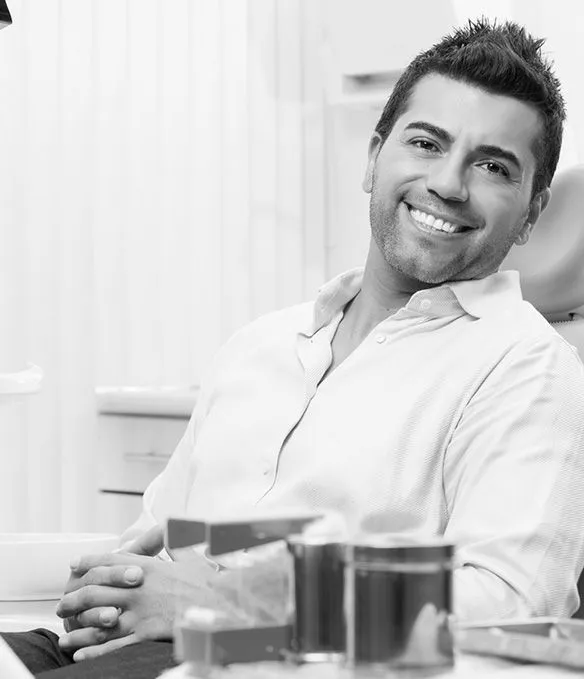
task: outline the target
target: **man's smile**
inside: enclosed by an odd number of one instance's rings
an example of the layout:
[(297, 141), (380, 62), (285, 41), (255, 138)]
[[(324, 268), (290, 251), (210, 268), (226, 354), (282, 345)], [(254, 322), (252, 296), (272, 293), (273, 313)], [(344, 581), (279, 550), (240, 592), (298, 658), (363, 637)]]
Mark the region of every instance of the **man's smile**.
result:
[(446, 219), (443, 217), (430, 212), (426, 212), (405, 203), (410, 219), (417, 228), (425, 233), (429, 233), (441, 237), (460, 237), (476, 229), (468, 225)]

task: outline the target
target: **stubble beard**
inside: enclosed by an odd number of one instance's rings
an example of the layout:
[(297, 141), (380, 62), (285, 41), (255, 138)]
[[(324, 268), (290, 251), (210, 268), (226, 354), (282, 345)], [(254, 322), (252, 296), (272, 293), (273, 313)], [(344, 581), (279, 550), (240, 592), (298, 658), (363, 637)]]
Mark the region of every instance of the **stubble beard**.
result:
[[(517, 228), (510, 233), (503, 243), (483, 245), (480, 253), (486, 260), (492, 263), (487, 270), (473, 266), (473, 261), (465, 261), (464, 253), (448, 262), (440, 271), (432, 272), (423, 268), (413, 252), (407, 259), (399, 256), (399, 252), (405, 248), (400, 242), (398, 210), (397, 206), (392, 214), (384, 215), (372, 193), (369, 211), (372, 238), (388, 266), (401, 274), (415, 281), (434, 286), (451, 281), (476, 279), (485, 277), (497, 271), (513, 245), (520, 230), (523, 222), (518, 223)], [(422, 249), (431, 250), (420, 243), (418, 247)]]
[[(397, 206), (393, 214), (384, 216), (372, 197), (370, 204), (370, 221), (372, 237), (378, 249), (388, 266), (403, 276), (415, 281), (430, 285), (439, 285), (447, 280), (448, 271), (442, 271), (435, 274), (422, 268), (420, 263), (416, 261), (416, 255), (412, 253), (407, 259), (399, 256), (399, 252), (404, 250), (404, 246), (400, 243), (399, 228), (399, 219), (397, 215)], [(420, 243), (419, 247), (425, 250), (424, 244)], [(456, 260), (451, 263), (455, 264)]]

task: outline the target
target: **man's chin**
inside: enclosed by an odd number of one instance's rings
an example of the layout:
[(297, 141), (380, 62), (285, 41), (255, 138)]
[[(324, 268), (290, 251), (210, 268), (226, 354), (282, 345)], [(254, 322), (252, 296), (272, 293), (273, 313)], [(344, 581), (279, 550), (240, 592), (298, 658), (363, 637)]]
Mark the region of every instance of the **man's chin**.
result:
[[(452, 265), (452, 261), (447, 261), (443, 267), (436, 266), (436, 261), (429, 256), (420, 258), (419, 255), (412, 255), (409, 248), (402, 243), (381, 240), (375, 239), (378, 248), (388, 266), (404, 278), (404, 282), (414, 287), (425, 286), (438, 286), (455, 279), (458, 273)], [(428, 266), (424, 266), (424, 259), (428, 259)]]
[(452, 280), (450, 272), (444, 271), (431, 271), (419, 268), (405, 266), (400, 263), (395, 263), (389, 262), (391, 266), (403, 276), (414, 284), (422, 284), (426, 286), (438, 286), (443, 284)]

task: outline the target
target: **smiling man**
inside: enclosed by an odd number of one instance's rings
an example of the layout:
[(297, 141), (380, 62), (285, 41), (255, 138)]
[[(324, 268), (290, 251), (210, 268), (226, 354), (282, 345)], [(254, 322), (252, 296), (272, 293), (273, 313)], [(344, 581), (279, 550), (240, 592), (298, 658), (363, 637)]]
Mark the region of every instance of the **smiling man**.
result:
[[(288, 506), (341, 513), (351, 533), (413, 533), (420, 536), (443, 535), (458, 545), (455, 591), (455, 611), (461, 619), (538, 615), (570, 615), (579, 606), (575, 582), (584, 564), (584, 370), (576, 353), (522, 297), (517, 273), (498, 270), (510, 247), (526, 243), (550, 197), (550, 185), (559, 156), (565, 114), (558, 83), (541, 54), (541, 43), (515, 24), (490, 25), (481, 21), (467, 25), (416, 58), (400, 77), (371, 139), (364, 188), (370, 195), (371, 244), (364, 269), (350, 271), (325, 284), (315, 301), (265, 316), (238, 332), (220, 351), (202, 386), (200, 400), (184, 437), (165, 470), (146, 491), (142, 516), (126, 535), (134, 552), (83, 558), (76, 565), (58, 613), (69, 620), (69, 632), (60, 639), (62, 658), (87, 658), (140, 639), (170, 637), (174, 612), (173, 596), (222, 606), (221, 597), (229, 598), (230, 571), (208, 572), (202, 559), (197, 569), (150, 556), (161, 549), (160, 530), (168, 516), (205, 516), (214, 511), (238, 513)], [(11, 641), (26, 656), (26, 646), (21, 637)], [(132, 580), (124, 578), (128, 568), (136, 569)]]

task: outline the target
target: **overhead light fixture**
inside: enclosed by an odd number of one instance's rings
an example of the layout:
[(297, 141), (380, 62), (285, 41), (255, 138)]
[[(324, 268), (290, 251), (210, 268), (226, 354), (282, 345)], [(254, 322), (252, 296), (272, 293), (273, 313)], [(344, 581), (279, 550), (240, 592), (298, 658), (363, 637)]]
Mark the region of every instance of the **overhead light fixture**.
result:
[(0, 29), (1, 29), (8, 25), (12, 24), (12, 19), (7, 5), (6, 0), (0, 0)]

